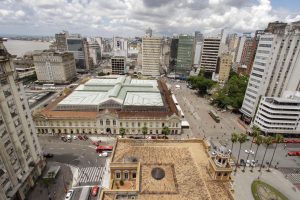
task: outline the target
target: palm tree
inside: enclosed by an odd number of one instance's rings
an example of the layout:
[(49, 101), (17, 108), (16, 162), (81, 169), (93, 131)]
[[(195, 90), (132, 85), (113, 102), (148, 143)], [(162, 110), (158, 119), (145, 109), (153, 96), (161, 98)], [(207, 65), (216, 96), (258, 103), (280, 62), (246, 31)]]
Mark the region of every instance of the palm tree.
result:
[(236, 164), (235, 173), (237, 170), (238, 164), (240, 153), (241, 148), (242, 144), (246, 142), (247, 138), (247, 135), (245, 133), (241, 133), (240, 135), (239, 133), (238, 140), (239, 144), (240, 144), (238, 156)]
[[(257, 146), (254, 158), (254, 162), (255, 161), (257, 154), (259, 146), (263, 143), (263, 136), (259, 135), (256, 137), (256, 138), (255, 142)], [(252, 165), (252, 167), (250, 171), (253, 172), (254, 165)]]
[(168, 137), (166, 136), (170, 134), (170, 130), (169, 127), (165, 126), (164, 126), (162, 130), (162, 133), (165, 135), (165, 139)]
[(269, 136), (265, 137), (264, 136), (263, 143), (266, 144), (266, 147), (264, 155), (261, 163), (260, 168), (258, 171), (262, 171), (261, 170), (265, 157), (267, 151), (269, 146), (273, 143), (273, 137)]
[(148, 128), (144, 126), (143, 128), (142, 126), (142, 134), (144, 135), (144, 139), (145, 137), (148, 132)]
[(238, 140), (238, 134), (234, 132), (234, 133), (231, 134), (231, 140), (232, 144), (231, 149), (231, 155), (233, 151), (233, 147), (234, 143), (236, 143)]
[(123, 138), (125, 134), (126, 131), (125, 128), (121, 127), (119, 131), (122, 137)]
[(269, 163), (267, 171), (270, 171), (270, 167), (274, 157), (274, 155), (276, 151), (278, 143), (281, 143), (283, 141), (284, 137), (280, 134), (276, 134), (275, 139), (276, 145), (274, 150), (273, 153), (270, 163)]
[[(255, 125), (253, 125), (252, 128), (252, 140), (251, 142), (250, 149), (249, 151), (253, 150), (252, 149), (253, 143), (254, 143), (254, 139), (256, 139), (259, 134), (260, 136), (261, 132), (261, 131), (259, 127)], [(242, 171), (245, 172), (246, 165), (244, 165), (244, 167)], [(248, 154), (246, 160), (247, 161), (249, 157), (250, 153), (250, 151)]]

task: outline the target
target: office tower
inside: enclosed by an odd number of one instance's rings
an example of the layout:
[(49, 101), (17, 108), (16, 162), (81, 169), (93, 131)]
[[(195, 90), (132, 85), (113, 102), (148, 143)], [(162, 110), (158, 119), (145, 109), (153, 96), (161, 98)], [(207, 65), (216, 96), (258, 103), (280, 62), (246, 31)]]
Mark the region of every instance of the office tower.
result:
[(177, 63), (175, 69), (175, 73), (182, 77), (184, 77), (188, 76), (191, 70), (193, 65), (194, 47), (194, 36), (184, 35), (180, 35), (179, 38), (178, 44), (177, 59)]
[(143, 37), (142, 40), (142, 74), (146, 76), (154, 76), (152, 77), (159, 76), (160, 74), (160, 66), (161, 46), (161, 39), (158, 37)]
[[(89, 51), (89, 55), (92, 60), (92, 63), (95, 67), (98, 64), (101, 59), (101, 38), (87, 38), (88, 47)], [(100, 40), (100, 44), (99, 42)]]
[(195, 43), (199, 42), (203, 42), (203, 38), (204, 40), (203, 35), (200, 31), (199, 31), (195, 31)]
[(63, 32), (55, 34), (56, 44), (56, 50), (60, 51), (61, 52), (67, 51), (67, 44), (66, 40), (68, 36), (69, 35), (67, 31), (63, 31)]
[(13, 66), (11, 66), (11, 55), (6, 50), (3, 44), (4, 40), (0, 38), (0, 121), (0, 180), (1, 184), (0, 191), (0, 200), (19, 199), (24, 200), (27, 192), (34, 184), (40, 175), (45, 165), (38, 140), (25, 93), (23, 85), (15, 81), (15, 76)]
[(175, 67), (177, 63), (177, 59), (178, 43), (179, 39), (177, 38), (173, 38), (171, 39), (170, 52), (170, 62), (169, 71), (174, 71), (175, 69)]
[(124, 56), (115, 56), (111, 58), (112, 72), (112, 74), (123, 74), (125, 73), (126, 59)]
[(114, 53), (113, 51), (114, 56), (123, 56), (127, 57), (128, 53), (128, 40), (120, 37), (114, 37), (113, 40), (113, 49)]
[(219, 82), (225, 83), (224, 82), (228, 81), (229, 76), (231, 67), (232, 65), (232, 55), (228, 53), (225, 53), (220, 56), (219, 77)]
[(149, 27), (150, 28), (146, 29), (145, 36), (152, 37), (152, 29)]
[(249, 75), (251, 71), (255, 55), (256, 47), (256, 38), (247, 38), (244, 43), (243, 49), (240, 60), (240, 64), (246, 66), (246, 74)]
[(72, 53), (66, 52), (65, 52), (64, 52), (42, 51), (44, 52), (36, 53), (33, 56), (34, 64), (38, 81), (42, 83), (56, 83), (61, 84), (70, 83), (76, 76), (76, 69), (74, 57)]
[(201, 68), (205, 73), (207, 77), (212, 78), (212, 74), (216, 71), (218, 59), (220, 43), (220, 38), (216, 37), (207, 37), (209, 38), (205, 38), (204, 41), (202, 50), (200, 66)]
[(234, 61), (237, 63), (241, 63), (242, 54), (244, 49), (244, 45), (247, 40), (252, 40), (251, 35), (251, 33), (242, 33), (244, 34), (240, 37), (239, 38), (238, 46), (236, 50), (236, 56)]
[(292, 23), (286, 26), (285, 31), (282, 31), (280, 25), (279, 30), (273, 29), (274, 33), (266, 33), (260, 36), (255, 58), (248, 84), (241, 110), (243, 119), (248, 122), (254, 117), (256, 110), (258, 104), (261, 96), (274, 97), (281, 97), (284, 91), (300, 91), (300, 52), (299, 43), (300, 39), (299, 30), (299, 20), (298, 22)]

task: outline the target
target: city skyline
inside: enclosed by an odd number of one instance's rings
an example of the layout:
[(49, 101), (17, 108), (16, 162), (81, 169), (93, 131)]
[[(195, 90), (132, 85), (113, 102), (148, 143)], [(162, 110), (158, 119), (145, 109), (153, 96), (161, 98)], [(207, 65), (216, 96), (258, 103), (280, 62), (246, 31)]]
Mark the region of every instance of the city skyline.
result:
[(84, 35), (100, 35), (106, 37), (110, 37), (118, 35), (126, 37), (131, 36), (140, 36), (144, 35), (144, 31), (149, 27), (153, 28), (154, 35), (161, 36), (165, 35), (170, 36), (174, 34), (186, 33), (191, 34), (198, 29), (205, 34), (216, 34), (223, 28), (227, 28), (232, 32), (251, 32), (266, 27), (268, 22), (277, 20), (287, 22), (296, 21), (300, 19), (300, 15), (296, 12), (300, 7), (300, 3), (292, 0), (285, 1), (273, 0), (242, 1), (232, 0), (215, 0), (195, 1), (191, 0), (183, 1), (174, 0), (154, 1), (133, 1), (129, 0), (119, 1), (115, 1), (70, 0), (40, 1), (33, 0), (13, 1), (2, 1), (0, 3), (0, 18), (1, 34), (47, 35), (52, 35), (62, 30), (66, 30)]

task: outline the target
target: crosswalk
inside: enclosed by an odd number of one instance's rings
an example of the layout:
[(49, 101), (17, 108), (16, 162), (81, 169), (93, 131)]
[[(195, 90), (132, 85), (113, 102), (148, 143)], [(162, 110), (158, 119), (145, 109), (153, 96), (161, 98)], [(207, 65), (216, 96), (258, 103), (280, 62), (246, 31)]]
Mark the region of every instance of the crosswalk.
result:
[(104, 167), (88, 167), (84, 168), (80, 168), (79, 171), (79, 178), (78, 183), (93, 183), (100, 182), (101, 179), (104, 173)]

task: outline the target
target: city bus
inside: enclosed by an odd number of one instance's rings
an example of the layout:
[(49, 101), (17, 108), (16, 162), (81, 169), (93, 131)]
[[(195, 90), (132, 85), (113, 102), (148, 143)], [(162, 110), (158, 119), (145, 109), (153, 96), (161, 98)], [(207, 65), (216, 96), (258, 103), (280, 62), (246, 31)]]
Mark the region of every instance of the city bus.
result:
[(82, 200), (89, 200), (90, 198), (90, 187), (83, 187), (81, 193), (81, 194), (79, 199)]
[(99, 153), (101, 153), (106, 152), (111, 153), (113, 149), (113, 146), (99, 146), (96, 148), (96, 152)]
[(210, 109), (209, 114), (218, 124), (220, 122), (220, 118), (216, 113), (214, 110), (211, 110)]

